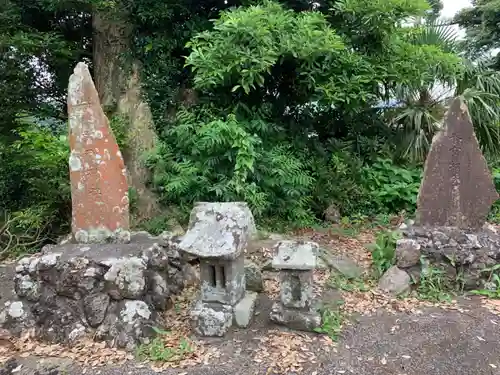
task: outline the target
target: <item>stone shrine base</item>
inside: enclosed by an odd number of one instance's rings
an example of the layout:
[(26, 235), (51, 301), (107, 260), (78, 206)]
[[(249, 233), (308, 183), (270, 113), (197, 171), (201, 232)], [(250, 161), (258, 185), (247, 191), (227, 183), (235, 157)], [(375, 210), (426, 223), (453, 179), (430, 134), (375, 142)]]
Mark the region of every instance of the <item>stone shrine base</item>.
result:
[(191, 310), (191, 316), (193, 328), (197, 335), (209, 337), (223, 337), (233, 325), (233, 324), (240, 328), (247, 328), (251, 323), (256, 307), (258, 294), (255, 292), (246, 291), (245, 296), (234, 306), (213, 302), (205, 302), (198, 299)]
[(490, 272), (484, 272), (485, 269), (500, 263), (500, 237), (495, 227), (487, 224), (479, 230), (470, 230), (453, 227), (423, 227), (413, 226), (401, 228), (404, 238), (398, 241), (396, 251), (396, 266), (414, 277), (418, 283), (421, 268), (426, 265), (421, 263), (421, 257), (424, 256), (425, 262), (438, 265), (444, 269), (448, 278), (453, 281), (460, 280), (466, 290), (481, 288), (488, 288), (487, 280)]
[(146, 342), (153, 333), (151, 328), (157, 326), (157, 311), (170, 308), (170, 296), (180, 293), (184, 286), (184, 275), (190, 266), (183, 262), (174, 247), (159, 243), (159, 239), (142, 233), (127, 244), (67, 244), (55, 246), (46, 246), (41, 253), (20, 259), (16, 268), (15, 289), (19, 301), (7, 301), (0, 315), (0, 325), (15, 335), (26, 329), (34, 329), (35, 335), (40, 339), (58, 343), (70, 343), (91, 332), (96, 340), (107, 342), (109, 346), (132, 349), (139, 343)]
[(270, 314), (270, 318), (274, 323), (282, 325), (292, 329), (304, 331), (313, 331), (322, 325), (321, 316), (318, 312), (311, 309), (310, 311), (304, 311), (303, 309), (287, 308), (280, 302), (275, 302), (272, 307), (272, 310)]

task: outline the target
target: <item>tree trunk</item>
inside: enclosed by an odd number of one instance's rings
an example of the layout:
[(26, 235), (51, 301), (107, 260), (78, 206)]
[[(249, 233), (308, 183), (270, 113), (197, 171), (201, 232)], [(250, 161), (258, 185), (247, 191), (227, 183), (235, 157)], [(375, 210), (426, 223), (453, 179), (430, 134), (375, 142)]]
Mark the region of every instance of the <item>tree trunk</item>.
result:
[(132, 25), (127, 19), (127, 14), (116, 9), (111, 10), (94, 10), (93, 15), (93, 59), (95, 84), (99, 94), (102, 106), (107, 114), (116, 115), (127, 123), (126, 140), (126, 149), (122, 150), (129, 175), (129, 184), (136, 190), (138, 197), (136, 219), (140, 221), (151, 217), (160, 210), (155, 194), (147, 187), (148, 171), (143, 165), (142, 160), (144, 153), (151, 150), (155, 147), (157, 140), (151, 112), (148, 104), (143, 100), (140, 79), (140, 63), (133, 58), (130, 53), (131, 49)]

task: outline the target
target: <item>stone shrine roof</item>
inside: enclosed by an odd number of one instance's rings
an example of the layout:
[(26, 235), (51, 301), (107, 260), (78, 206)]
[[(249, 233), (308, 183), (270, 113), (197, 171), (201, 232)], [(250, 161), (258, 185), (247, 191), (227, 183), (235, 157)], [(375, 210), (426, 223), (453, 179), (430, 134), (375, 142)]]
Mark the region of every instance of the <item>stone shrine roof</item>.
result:
[(303, 270), (310, 270), (316, 268), (317, 262), (317, 256), (319, 252), (319, 246), (317, 243), (308, 241), (282, 240), (275, 247), (276, 254), (272, 261), (272, 267), (276, 269)]
[(239, 256), (247, 246), (248, 241), (256, 232), (253, 215), (245, 202), (200, 202), (196, 203), (191, 213), (188, 229), (186, 233), (179, 244), (179, 248), (188, 253), (201, 258), (210, 258), (233, 259)]

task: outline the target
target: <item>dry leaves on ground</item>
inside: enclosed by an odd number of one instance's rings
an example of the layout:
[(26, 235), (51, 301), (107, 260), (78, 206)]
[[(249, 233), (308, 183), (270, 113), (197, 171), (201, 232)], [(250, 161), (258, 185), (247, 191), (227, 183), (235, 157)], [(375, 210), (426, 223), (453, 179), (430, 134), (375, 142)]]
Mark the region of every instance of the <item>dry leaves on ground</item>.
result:
[(86, 366), (99, 367), (111, 364), (122, 364), (129, 360), (133, 359), (133, 355), (122, 350), (107, 348), (105, 342), (95, 342), (89, 339), (83, 340), (76, 343), (71, 347), (64, 346), (59, 344), (49, 344), (45, 342), (41, 342), (33, 339), (32, 332), (27, 331), (19, 338), (11, 338), (12, 345), (0, 347), (0, 363), (4, 363), (10, 358), (16, 356), (23, 357), (34, 356), (67, 358)]
[(492, 313), (496, 315), (500, 316), (500, 300), (494, 299), (489, 299), (485, 297), (481, 297), (481, 304)]
[(423, 301), (413, 297), (403, 298), (397, 298), (383, 293), (377, 290), (371, 290), (366, 292), (354, 291), (356, 292), (342, 292), (342, 296), (344, 300), (342, 310), (350, 314), (355, 313), (363, 315), (369, 315), (381, 309), (393, 314), (400, 312), (412, 314), (422, 314), (421, 309), (428, 307), (437, 307), (450, 310), (464, 310), (459, 308), (456, 301), (437, 303), (427, 301)]
[(200, 364), (207, 364), (210, 358), (214, 358), (220, 355), (216, 348), (208, 348), (200, 341), (191, 338), (193, 335), (190, 322), (190, 315), (191, 305), (198, 294), (198, 286), (192, 286), (183, 290), (183, 293), (173, 298), (174, 308), (164, 312), (162, 318), (163, 325), (162, 332), (156, 340), (161, 340), (162, 350), (168, 351), (170, 355), (167, 361), (160, 361), (151, 364), (152, 369), (158, 372), (164, 371), (168, 368), (184, 368), (194, 366)]
[(326, 336), (312, 337), (304, 333), (296, 332), (287, 332), (276, 330), (270, 330), (267, 335), (254, 338), (254, 340), (260, 341), (258, 348), (254, 353), (254, 362), (267, 366), (267, 374), (287, 374), (291, 372), (299, 372), (303, 371), (306, 364), (312, 364), (313, 366), (318, 363), (317, 356), (312, 350), (313, 346), (311, 345), (313, 341), (320, 341), (322, 350), (329, 351), (335, 348), (335, 343)]
[[(429, 307), (439, 307), (445, 309), (462, 310), (457, 305), (457, 301), (438, 303), (434, 303), (420, 300), (416, 298), (397, 298), (383, 293), (373, 288), (369, 288), (372, 290), (362, 291), (341, 291), (341, 295), (344, 301), (341, 310), (348, 314), (359, 313), (357, 314), (368, 315), (373, 313), (380, 309), (383, 309), (391, 313), (403, 312), (415, 314), (419, 314), (422, 308)], [(331, 254), (337, 256), (345, 256), (353, 261), (357, 264), (368, 274), (370, 271), (372, 264), (371, 254), (366, 245), (374, 242), (375, 238), (375, 234), (372, 230), (368, 230), (361, 233), (355, 237), (341, 236), (330, 231), (320, 231), (309, 230), (301, 232), (301, 236), (316, 241), (328, 249)], [(326, 284), (330, 276), (330, 272), (323, 270), (314, 270), (314, 283), (315, 295), (320, 295)]]
[[(118, 365), (134, 359), (134, 355), (126, 351), (107, 347), (105, 342), (96, 342), (89, 338), (79, 341), (70, 347), (58, 344), (50, 344), (33, 339), (33, 332), (27, 331), (19, 338), (10, 337), (3, 340), (0, 349), (0, 363), (4, 363), (10, 358), (15, 356), (26, 357), (31, 356), (68, 358), (86, 367), (101, 367), (107, 365)], [(207, 350), (200, 342), (189, 339), (192, 334), (189, 322), (189, 312), (191, 302), (197, 293), (197, 287), (193, 286), (185, 289), (183, 293), (173, 299), (174, 307), (166, 312), (163, 318), (164, 326), (159, 328), (166, 333), (160, 334), (156, 340), (161, 340), (162, 349), (172, 354), (168, 362), (164, 362), (159, 365), (151, 363), (151, 367), (155, 370), (163, 370), (168, 367), (186, 367), (207, 362), (209, 357), (216, 357), (217, 353), (213, 350)]]

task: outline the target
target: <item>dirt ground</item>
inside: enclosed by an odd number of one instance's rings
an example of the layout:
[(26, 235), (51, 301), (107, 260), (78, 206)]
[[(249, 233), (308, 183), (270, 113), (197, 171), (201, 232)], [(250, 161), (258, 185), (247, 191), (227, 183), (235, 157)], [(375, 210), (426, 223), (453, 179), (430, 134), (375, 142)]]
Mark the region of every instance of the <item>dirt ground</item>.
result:
[[(165, 314), (165, 329), (171, 332), (162, 339), (164, 346), (178, 348), (180, 343), (188, 343), (190, 349), (172, 362), (146, 363), (138, 361), (132, 354), (105, 348), (100, 344), (88, 341), (71, 348), (37, 343), (26, 337), (16, 341), (13, 348), (0, 347), (0, 375), (15, 374), (59, 375), (84, 373), (108, 375), (165, 373), (169, 375), (268, 374), (354, 374), (359, 375), (500, 374), (500, 320), (497, 314), (497, 304), (477, 298), (459, 300), (449, 304), (435, 305), (419, 301), (414, 298), (395, 299), (382, 295), (374, 290), (345, 292), (328, 288), (329, 270), (318, 270), (315, 275), (316, 295), (326, 304), (341, 299), (345, 302), (341, 309), (347, 317), (338, 341), (334, 342), (326, 335), (291, 331), (271, 324), (268, 318), (271, 304), (278, 296), (277, 273), (264, 271), (265, 292), (260, 295), (255, 319), (249, 329), (234, 329), (224, 338), (199, 339), (191, 335), (188, 319), (189, 305), (196, 292), (196, 286), (189, 288), (175, 301), (175, 308)], [(365, 245), (373, 241), (373, 233), (362, 233), (356, 238), (344, 237), (327, 232), (306, 231), (298, 234), (301, 238), (314, 240), (333, 254), (347, 256), (368, 272), (370, 264), (370, 257)], [(274, 235), (270, 238), (255, 242), (248, 248), (246, 256), (260, 265), (272, 258), (272, 246), (284, 236)], [(0, 295), (3, 302), (13, 296), (12, 286), (13, 264), (5, 264), (0, 270)]]

